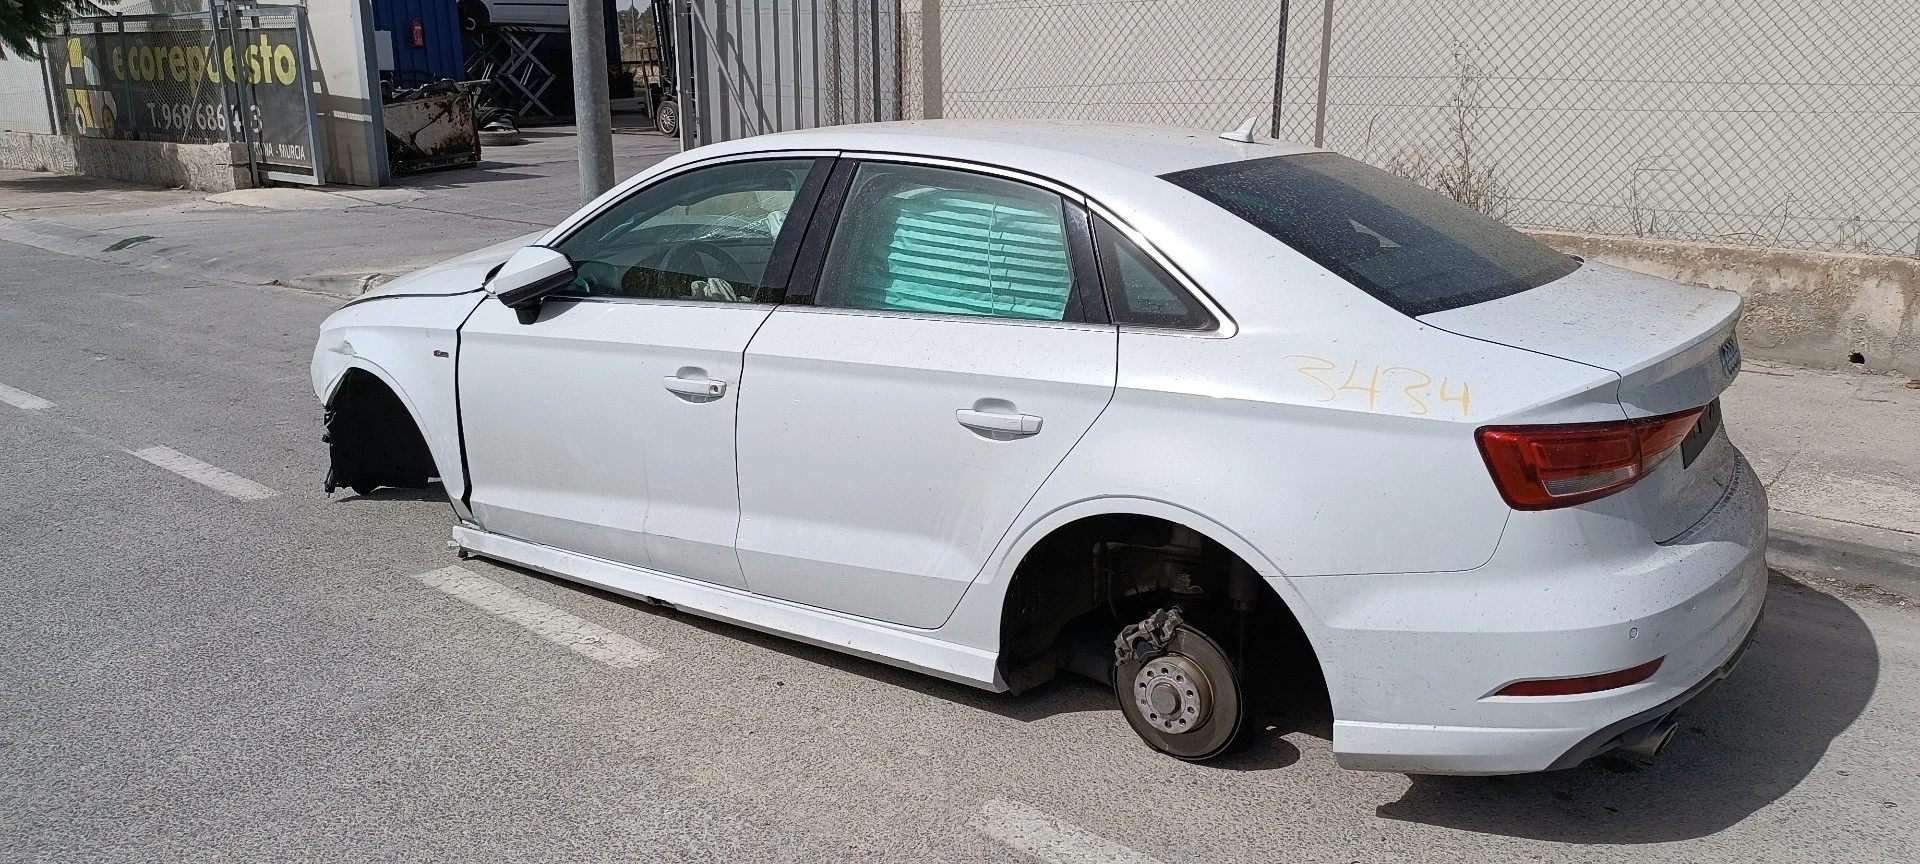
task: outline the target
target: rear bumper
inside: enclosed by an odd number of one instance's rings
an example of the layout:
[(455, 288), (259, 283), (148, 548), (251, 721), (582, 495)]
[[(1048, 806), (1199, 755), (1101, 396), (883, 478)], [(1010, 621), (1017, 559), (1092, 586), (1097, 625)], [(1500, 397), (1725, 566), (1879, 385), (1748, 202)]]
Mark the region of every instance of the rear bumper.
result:
[[(1619, 521), (1601, 509), (1580, 514), (1516, 514), (1515, 524), (1489, 564), (1468, 572), (1294, 579), (1319, 620), (1311, 628), (1326, 665), (1335, 710), (1334, 749), (1343, 768), (1437, 774), (1510, 774), (1565, 768), (1622, 743), (1698, 696), (1730, 671), (1755, 629), (1765, 598), (1765, 493), (1752, 469), (1741, 460), (1735, 486), (1702, 522), (1669, 544), (1625, 543)], [(1640, 683), (1596, 693), (1554, 697), (1506, 697), (1491, 695), (1515, 680), (1589, 675), (1638, 665), (1664, 657), (1657, 674)]]
[(1574, 767), (1588, 759), (1627, 744), (1645, 739), (1688, 703), (1699, 697), (1730, 675), (1750, 646), (1761, 619), (1757, 617), (1733, 655), (1711, 674), (1681, 694), (1660, 705), (1601, 728), (1563, 754), (1546, 770), (1561, 770)]

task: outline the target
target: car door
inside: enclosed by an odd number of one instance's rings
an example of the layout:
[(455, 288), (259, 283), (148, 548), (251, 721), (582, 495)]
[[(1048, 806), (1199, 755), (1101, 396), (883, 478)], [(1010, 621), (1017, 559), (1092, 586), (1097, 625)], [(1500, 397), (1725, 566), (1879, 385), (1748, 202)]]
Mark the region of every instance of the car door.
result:
[(458, 387), (473, 514), (486, 530), (605, 559), (736, 587), (745, 586), (732, 545), (738, 517), (734, 424), (743, 350), (778, 301), (814, 192), (826, 178), (831, 159), (789, 158), (734, 161), (686, 171), (649, 185), (590, 219), (555, 246), (575, 265), (574, 283), (546, 300), (530, 324), (496, 301), (483, 302), (461, 330)]
[(757, 593), (907, 626), (933, 628), (944, 622), (1024, 505), (1106, 406), (1114, 392), (1117, 336), (1099, 297), (1084, 209), (1058, 191), (1023, 180), (938, 164), (841, 160), (800, 258), (820, 265), (798, 267), (788, 302), (770, 315), (747, 349), (739, 418), (740, 527), (737, 546), (748, 586)]

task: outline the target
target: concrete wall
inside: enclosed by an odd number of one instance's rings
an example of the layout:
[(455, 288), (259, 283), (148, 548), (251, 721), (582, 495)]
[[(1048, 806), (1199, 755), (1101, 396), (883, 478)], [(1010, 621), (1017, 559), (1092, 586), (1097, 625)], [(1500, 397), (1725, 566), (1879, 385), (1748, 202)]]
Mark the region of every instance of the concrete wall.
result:
[(1823, 367), (1847, 366), (1849, 354), (1862, 354), (1868, 368), (1920, 376), (1920, 259), (1898, 256), (1811, 252), (1743, 246), (1535, 231), (1535, 236), (1562, 251), (1675, 281), (1735, 291), (1746, 300), (1740, 331), (1743, 349), (1751, 356)]
[(87, 175), (158, 187), (178, 187), (210, 192), (223, 192), (252, 185), (243, 145), (221, 144), (180, 144), (168, 142), (129, 141), (0, 131), (0, 168)]
[(0, 131), (0, 169), (64, 173), (77, 173), (71, 140), (63, 136), (28, 132)]

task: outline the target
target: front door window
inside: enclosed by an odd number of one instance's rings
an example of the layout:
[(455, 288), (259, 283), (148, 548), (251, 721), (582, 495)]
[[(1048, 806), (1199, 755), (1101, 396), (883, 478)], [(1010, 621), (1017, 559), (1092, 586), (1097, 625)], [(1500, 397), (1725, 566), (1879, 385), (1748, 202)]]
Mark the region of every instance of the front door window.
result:
[(592, 219), (557, 246), (575, 264), (577, 276), (572, 287), (554, 296), (601, 296), (755, 303), (777, 302), (768, 280), (768, 266), (785, 226), (789, 209), (815, 161), (809, 158), (728, 163), (672, 177), (643, 190)]

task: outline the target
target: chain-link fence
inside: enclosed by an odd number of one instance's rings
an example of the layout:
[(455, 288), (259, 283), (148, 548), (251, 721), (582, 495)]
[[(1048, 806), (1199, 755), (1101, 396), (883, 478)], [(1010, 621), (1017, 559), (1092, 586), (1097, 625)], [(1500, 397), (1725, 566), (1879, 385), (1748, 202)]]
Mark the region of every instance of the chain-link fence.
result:
[(54, 78), (64, 102), (61, 113), (63, 132), (76, 136), (197, 143), (227, 142), (242, 126), (230, 108), (236, 77), (223, 64), (235, 37), (207, 11), (194, 13), (75, 18), (65, 24), (62, 33), (47, 41), (43, 54), (54, 61)]
[[(1248, 116), (1258, 116), (1263, 130), (1272, 112), (1280, 6), (1275, 0), (943, 0), (938, 4), (943, 112), (948, 117), (1033, 117), (1152, 123), (1225, 129), (1239, 126)], [(905, 0), (903, 7), (917, 10), (917, 0)]]
[(1296, 2), (1282, 106), (1282, 135), (1311, 139), (1319, 96), (1318, 59), (1327, 8), (1332, 9), (1324, 130), (1326, 145), (1429, 183), (1516, 224), (1598, 233), (1854, 251), (1920, 253), (1920, 54), (1920, 18), (1911, 0), (1861, 0), (1792, 4), (1769, 0), (1534, 0), (1493, 4), (1471, 0), (1348, 0), (1334, 3)]
[[(1425, 183), (1517, 225), (1580, 232), (1845, 251), (1920, 254), (1920, 50), (1920, 19), (1912, 0), (1852, 0), (1794, 4), (1763, 0), (1225, 0), (941, 0), (942, 110), (950, 117), (1042, 117), (1153, 122), (1222, 130), (1257, 115), (1282, 138), (1325, 145)], [(1283, 16), (1288, 37), (1276, 44)]]
[(868, 0), (820, 0), (818, 12), (826, 54), (823, 123), (830, 124), (899, 119), (898, 4)]

